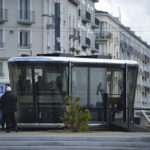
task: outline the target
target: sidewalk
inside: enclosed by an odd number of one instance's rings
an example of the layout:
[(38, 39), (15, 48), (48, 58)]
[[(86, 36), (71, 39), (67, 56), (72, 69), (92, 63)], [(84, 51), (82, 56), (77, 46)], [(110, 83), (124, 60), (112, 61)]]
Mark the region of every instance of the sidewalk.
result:
[(150, 136), (150, 132), (124, 132), (108, 131), (96, 131), (80, 132), (72, 132), (65, 130), (50, 129), (48, 130), (38, 130), (40, 129), (34, 130), (36, 129), (30, 130), (32, 129), (28, 130), (27, 129), (25, 130), (19, 129), (18, 132), (12, 131), (10, 133), (6, 133), (6, 131), (2, 131), (0, 127), (0, 136), (5, 135), (16, 135), (14, 136), (21, 135), (35, 135), (33, 136), (40, 135), (61, 135), (59, 136), (64, 135), (74, 135), (72, 136), (80, 135), (87, 136), (85, 135), (98, 136), (104, 136), (102, 135), (109, 136), (121, 136), (119, 135), (125, 136), (129, 136), (127, 135), (134, 136), (139, 135), (143, 135), (147, 136), (146, 135)]

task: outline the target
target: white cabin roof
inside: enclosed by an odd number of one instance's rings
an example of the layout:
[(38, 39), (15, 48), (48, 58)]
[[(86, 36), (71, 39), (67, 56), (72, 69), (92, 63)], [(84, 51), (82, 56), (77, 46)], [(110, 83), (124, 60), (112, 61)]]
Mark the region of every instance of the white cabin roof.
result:
[(106, 64), (122, 64), (135, 65), (135, 67), (139, 63), (133, 60), (125, 60), (113, 59), (109, 59), (93, 58), (86, 58), (70, 57), (53, 57), (49, 56), (51, 57), (45, 56), (47, 57), (43, 56), (36, 56), (34, 57), (14, 57), (9, 59), (8, 62), (19, 62), (17, 61), (22, 62), (26, 61), (29, 62), (61, 62), (68, 63), (66, 62), (82, 63), (91, 63)]

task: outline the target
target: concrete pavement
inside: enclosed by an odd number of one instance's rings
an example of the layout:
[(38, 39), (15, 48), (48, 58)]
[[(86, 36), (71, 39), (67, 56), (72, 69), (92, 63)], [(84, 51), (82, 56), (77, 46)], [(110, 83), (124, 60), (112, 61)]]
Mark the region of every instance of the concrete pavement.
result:
[(98, 131), (92, 131), (85, 133), (70, 133), (64, 132), (60, 130), (54, 131), (56, 130), (49, 130), (45, 131), (23, 131), (7, 133), (1, 131), (0, 134), (0, 150), (78, 150), (130, 150), (150, 150), (150, 133), (148, 132), (141, 133), (135, 132), (120, 132)]

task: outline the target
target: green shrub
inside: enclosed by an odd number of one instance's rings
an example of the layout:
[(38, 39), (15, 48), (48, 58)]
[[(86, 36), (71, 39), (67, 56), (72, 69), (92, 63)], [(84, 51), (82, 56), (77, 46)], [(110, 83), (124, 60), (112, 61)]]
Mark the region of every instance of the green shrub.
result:
[(65, 125), (66, 126), (70, 129), (75, 132), (83, 131), (87, 131), (89, 127), (88, 126), (88, 122), (91, 117), (91, 115), (88, 109), (83, 110), (83, 108), (80, 103), (80, 101), (79, 103), (80, 97), (76, 97), (73, 101), (73, 99), (72, 95), (70, 95), (65, 97), (65, 103), (66, 103), (64, 107), (63, 106), (65, 113), (65, 114), (63, 118), (62, 119)]

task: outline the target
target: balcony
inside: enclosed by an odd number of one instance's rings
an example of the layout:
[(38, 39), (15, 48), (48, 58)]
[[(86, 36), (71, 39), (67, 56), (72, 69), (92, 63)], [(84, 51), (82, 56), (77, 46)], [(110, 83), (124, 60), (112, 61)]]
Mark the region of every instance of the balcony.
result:
[(93, 44), (91, 51), (93, 53), (99, 53), (99, 43), (94, 43), (96, 44)]
[(0, 9), (0, 23), (2, 23), (8, 20), (8, 10), (6, 9)]
[(80, 3), (80, 1), (78, 0), (69, 0), (70, 2), (76, 6), (78, 6)]
[(26, 44), (20, 43), (19, 46), (20, 49), (28, 50), (31, 49), (31, 44)]
[(99, 0), (91, 0), (94, 2), (99, 2)]
[(99, 27), (99, 20), (96, 18), (92, 20), (91, 27), (94, 29)]
[(71, 38), (77, 40), (79, 39), (78, 32), (78, 30), (74, 28), (71, 28), (69, 31), (69, 38)]
[(72, 52), (75, 52), (76, 49), (75, 46), (71, 46), (69, 50)]
[(150, 61), (149, 62), (150, 58), (148, 56), (144, 55), (145, 59), (145, 63), (148, 64)]
[[(55, 18), (53, 14), (52, 16), (48, 16), (48, 18), (47, 29), (54, 29), (55, 27)], [(43, 16), (44, 16), (44, 15), (43, 14)]]
[(19, 10), (18, 13), (18, 23), (25, 24), (27, 24), (32, 25), (30, 24), (35, 23), (35, 11), (27, 11)]
[(130, 45), (123, 41), (120, 42), (120, 49), (121, 47), (122, 51), (126, 51), (128, 54), (132, 54), (130, 53), (134, 54), (135, 52), (134, 53), (134, 48)]
[(82, 11), (82, 22), (85, 23), (90, 23), (91, 21), (91, 14), (87, 11)]
[(106, 42), (109, 40), (112, 40), (112, 36), (113, 37), (111, 32), (103, 32), (105, 31), (97, 33), (96, 34), (96, 41), (100, 43), (103, 42), (101, 43)]
[(87, 38), (83, 37), (82, 40), (82, 48), (84, 49), (89, 48), (91, 44), (91, 40), (90, 39), (86, 37)]

